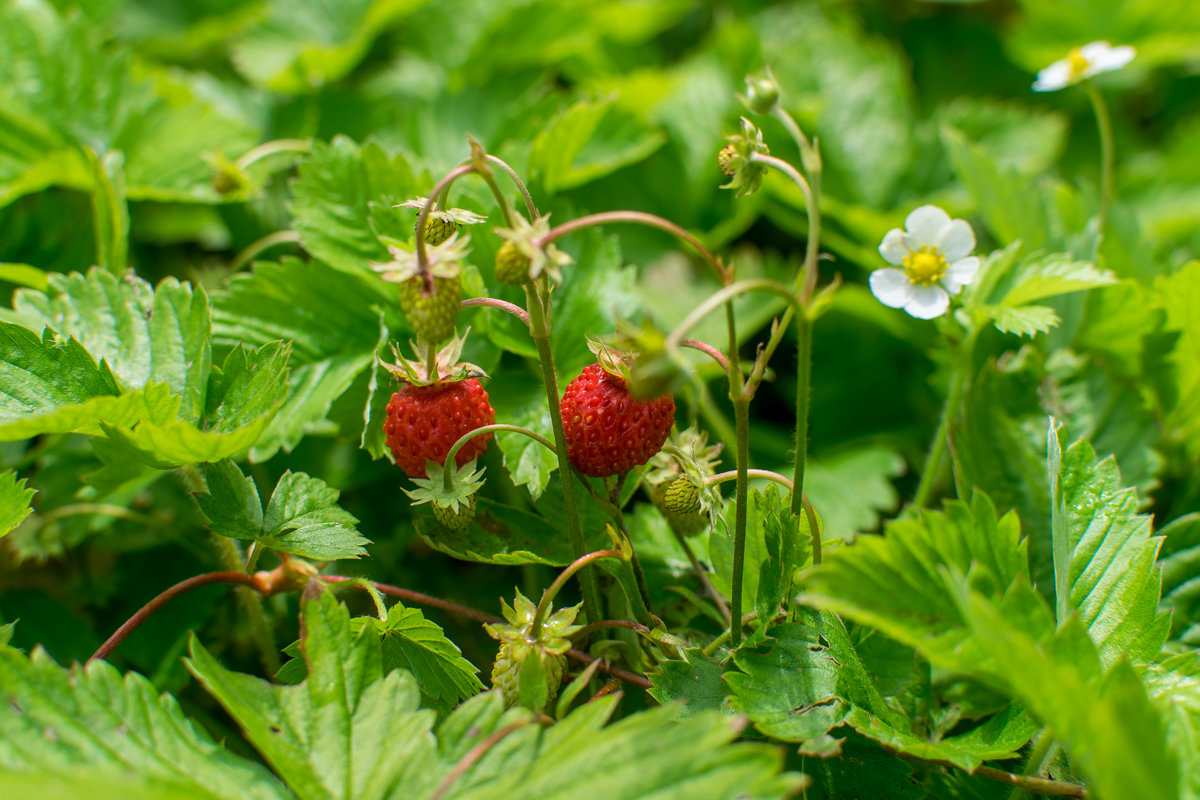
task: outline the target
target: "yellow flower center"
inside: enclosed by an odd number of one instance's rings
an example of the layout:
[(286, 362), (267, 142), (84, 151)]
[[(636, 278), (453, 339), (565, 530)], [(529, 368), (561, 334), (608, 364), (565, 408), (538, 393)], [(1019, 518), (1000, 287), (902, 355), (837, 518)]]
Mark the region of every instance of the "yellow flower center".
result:
[(1071, 80), (1075, 81), (1081, 79), (1084, 75), (1085, 70), (1090, 66), (1089, 62), (1079, 48), (1074, 48), (1068, 53), (1067, 60), (1070, 70)]
[(922, 246), (916, 251), (911, 251), (903, 260), (904, 271), (910, 282), (926, 286), (934, 284), (944, 276), (948, 267), (945, 257), (936, 249), (928, 246)]

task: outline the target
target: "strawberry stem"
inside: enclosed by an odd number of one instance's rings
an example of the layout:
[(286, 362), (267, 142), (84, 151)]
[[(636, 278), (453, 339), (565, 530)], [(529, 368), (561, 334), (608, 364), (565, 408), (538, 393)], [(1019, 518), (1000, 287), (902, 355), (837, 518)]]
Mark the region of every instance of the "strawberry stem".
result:
[[(821, 563), (821, 540), (820, 528), (815, 510), (806, 496), (800, 493), (802, 508), (809, 524), (814, 565)], [(761, 478), (771, 480), (784, 487), (795, 496), (793, 481), (780, 474), (768, 470), (756, 469), (747, 469), (748, 478)], [(705, 480), (706, 484), (713, 485), (735, 479), (737, 475), (737, 471), (728, 471), (710, 477)]]
[[(567, 448), (559, 400), (559, 392), (550, 343), (550, 334), (547, 306), (543, 305), (542, 293), (536, 288), (536, 284), (526, 284), (525, 288), (530, 319), (530, 332), (538, 351), (539, 359), (554, 435), (554, 448), (558, 456), (559, 476), (563, 493), (564, 513), (573, 551), (577, 559), (585, 556), (586, 548), (574, 490), (574, 480)], [(583, 620), (600, 618), (603, 612), (598, 583), (593, 570), (587, 570), (581, 576), (584, 597)], [(536, 283), (545, 285), (548, 279), (544, 276)]]
[(475, 306), (486, 306), (496, 308), (506, 312), (517, 318), (528, 328), (530, 324), (528, 313), (523, 309), (515, 304), (495, 298), (487, 297), (481, 297), (479, 298), (469, 298), (461, 301), (460, 307), (465, 308)]
[(594, 561), (607, 558), (612, 558), (624, 560), (626, 555), (620, 550), (601, 550), (585, 554), (566, 567), (543, 593), (535, 612), (529, 635), (533, 640), (538, 637), (542, 624), (554, 598), (565, 584), (568, 579), (585, 566)]
[(703, 257), (716, 272), (723, 285), (731, 284), (734, 275), (717, 257), (694, 236), (673, 222), (649, 213), (629, 210), (618, 210), (593, 214), (571, 220), (554, 228), (538, 242), (541, 247), (567, 234), (587, 227), (616, 222), (621, 222), (641, 224), (660, 229), (670, 233), (689, 244)]
[[(556, 451), (554, 445), (544, 437), (526, 428), (517, 425), (496, 423), (479, 427), (465, 433), (454, 443), (448, 452), (444, 464), (453, 465), (457, 454), (466, 443), (476, 436), (495, 431), (506, 431), (520, 433), (540, 443), (552, 451)], [(453, 486), (453, 469), (449, 467), (444, 470), (444, 490), (449, 491)]]
[(434, 187), (429, 194), (429, 198), (420, 212), (418, 216), (416, 231), (416, 248), (419, 272), (426, 278), (427, 288), (432, 288), (432, 277), (429, 273), (428, 258), (424, 233), (429, 215), (436, 204), (435, 199), (448, 190), (450, 185), (461, 176), (474, 172), (476, 168), (470, 164), (456, 167), (448, 172)]
[(194, 576), (177, 583), (162, 592), (146, 604), (123, 624), (93, 653), (88, 662), (107, 658), (137, 627), (171, 600), (195, 588), (216, 583), (230, 583), (260, 590), (260, 584), (256, 577), (239, 571), (217, 571)]

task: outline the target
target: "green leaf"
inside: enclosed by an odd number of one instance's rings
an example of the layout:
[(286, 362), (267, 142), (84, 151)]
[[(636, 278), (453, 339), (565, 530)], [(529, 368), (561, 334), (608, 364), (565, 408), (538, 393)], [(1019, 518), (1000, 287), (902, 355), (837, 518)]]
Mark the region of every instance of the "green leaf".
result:
[(145, 420), (163, 421), (175, 417), (179, 399), (171, 397), (166, 385), (148, 385), (145, 391), (121, 394), (117, 380), (103, 361), (99, 366), (77, 340), (63, 338), (47, 327), (41, 337), (24, 327), (0, 321), (0, 440), (19, 440), (43, 433), (76, 432), (100, 435), (106, 422), (129, 425)]
[(998, 243), (1021, 241), (1028, 252), (1048, 247), (1047, 220), (1051, 217), (1049, 202), (1041, 190), (1031, 191), (1027, 177), (1010, 168), (1002, 167), (979, 146), (969, 141), (963, 132), (944, 124), (941, 129), (941, 139), (959, 180), (973, 196), (977, 211)]
[(419, 710), (417, 682), (403, 669), (385, 674), (379, 639), (367, 629), (354, 636), (347, 611), (326, 591), (302, 607), (308, 678), (298, 686), (279, 686), (225, 669), (193, 638), (189, 668), (243, 729), (249, 740), (300, 799), (308, 800), (428, 797), (443, 784), (455, 800), (494, 800), (522, 796), (559, 800), (588, 796), (685, 798), (786, 797), (803, 787), (802, 775), (780, 774), (781, 760), (776, 749), (754, 744), (731, 744), (738, 730), (724, 715), (706, 713), (675, 722), (676, 708), (668, 707), (633, 714), (605, 728), (617, 698), (607, 697), (590, 702), (543, 731), (523, 709), (505, 713), (498, 692), (479, 695), (461, 705), (433, 734), (434, 712)]
[(458, 647), (446, 637), (441, 627), (426, 619), (421, 611), (397, 603), (389, 609), (387, 621), (371, 619), (382, 639), (382, 652), (385, 672), (398, 668), (406, 669), (413, 674), (423, 693), (432, 697), (434, 701), (449, 707), (483, 690), (483, 685), (477, 676), (480, 670), (463, 657)]
[(270, 0), (260, 21), (234, 43), (231, 56), (239, 71), (256, 85), (279, 92), (295, 93), (312, 92), (324, 85), (335, 83), (350, 73), (367, 53), (376, 38), (399, 20), (422, 7), (429, 0), (348, 0), (336, 3), (311, 3), (294, 0)]
[(366, 631), (351, 635), (348, 611), (327, 591), (305, 604), (302, 609), (308, 678), (299, 686), (277, 686), (248, 675), (231, 672), (222, 667), (193, 636), (187, 667), (235, 720), (264, 759), (300, 798), (339, 798), (361, 800), (386, 797), (407, 768), (437, 764), (435, 745), (429, 733), (435, 713), (419, 710), (419, 692), (415, 681), (407, 672), (396, 670), (384, 676), (378, 638)]
[(999, 102), (990, 98), (958, 97), (940, 110), (941, 122), (962, 134), (1002, 169), (1012, 169), (1024, 175), (1037, 175), (1053, 167), (1061, 155), (1066, 143), (1068, 120), (1064, 114), (1041, 107), (1034, 108), (1018, 102)]
[(888, 42), (868, 35), (847, 15), (815, 6), (793, 4), (770, 9), (751, 20), (762, 43), (762, 62), (770, 65), (784, 91), (784, 104), (794, 113), (803, 109), (815, 118), (811, 123), (800, 116), (801, 126), (820, 139), (826, 178), (836, 195), (862, 200), (873, 207), (886, 207), (910, 164), (914, 147), (911, 73), (900, 50)]
[(1187, 452), (1194, 460), (1200, 457), (1200, 320), (1195, 312), (1200, 302), (1200, 261), (1193, 261), (1171, 276), (1159, 278), (1155, 283), (1160, 302), (1167, 315), (1166, 330), (1179, 334), (1173, 351), (1167, 359), (1172, 369), (1170, 395), (1164, 398), (1163, 404), (1167, 412), (1166, 427), (1183, 442)]
[[(983, 594), (1020, 603), (1028, 599), (1028, 567), (1025, 542), (1020, 539), (1020, 523), (1013, 512), (999, 517), (989, 497), (978, 491), (969, 506), (959, 501), (947, 501), (944, 512), (922, 511), (917, 519), (897, 520), (887, 526), (883, 537), (860, 537), (854, 545), (832, 551), (810, 575), (810, 582), (801, 599), (871, 625), (896, 640), (927, 653), (953, 654), (966, 638), (965, 622), (957, 601), (960, 583), (965, 582)], [(968, 662), (972, 653), (963, 651), (954, 656)], [(1018, 582), (1025, 584), (1024, 592), (1010, 590)], [(1037, 624), (1053, 629), (1048, 616)]]
[(997, 329), (1003, 333), (1011, 333), (1021, 336), (1033, 336), (1039, 333), (1043, 333), (1057, 326), (1061, 321), (1056, 311), (1051, 307), (1039, 305), (1032, 305), (1017, 307), (999, 305), (982, 307), (984, 311), (994, 322)]
[(248, 352), (240, 346), (230, 352), (222, 368), (211, 371), (205, 402), (206, 411), (200, 426), (179, 418), (166, 421), (144, 420), (132, 427), (120, 424), (101, 423), (102, 430), (126, 456), (159, 469), (166, 469), (195, 462), (215, 462), (246, 453), (266, 431), (283, 400), (286, 389), (289, 347), (275, 341)]
[(400, 226), (392, 207), (428, 190), (431, 186), (418, 186), (411, 167), (403, 156), (389, 157), (377, 142), (368, 142), (360, 146), (344, 136), (337, 136), (329, 143), (315, 142), (309, 156), (299, 164), (299, 176), (292, 187), (293, 227), (300, 235), (305, 249), (315, 257), (340, 270), (358, 274), (371, 274), (370, 262), (387, 262), (390, 258), (381, 236), (404, 242), (413, 236), (411, 226)]
[(1098, 460), (1090, 443), (1080, 440), (1071, 445), (1063, 456), (1059, 477), (1067, 516), (1067, 538), (1070, 549), (1070, 605), (1098, 647), (1102, 664), (1107, 668), (1123, 655), (1137, 664), (1154, 659), (1165, 641), (1170, 628), (1169, 616), (1158, 613), (1161, 577), (1156, 561), (1159, 540), (1151, 536), (1151, 517), (1137, 514), (1138, 502), (1135, 490), (1123, 488), (1114, 458)]
[(201, 154), (212, 150), (240, 154), (257, 141), (257, 133), (246, 119), (229, 113), (230, 104), (215, 100), (210, 86), (202, 80), (135, 61), (128, 49), (110, 45), (106, 26), (93, 24), (83, 13), (59, 14), (48, 2), (7, 3), (0, 42), (0, 130), (0, 204), (56, 184), (95, 193), (99, 204), (107, 207), (97, 262), (115, 265), (122, 263), (121, 246), (113, 236), (123, 229), (122, 213), (109, 188), (123, 179), (116, 172), (99, 174), (84, 154), (85, 147), (105, 156), (124, 155), (124, 193), (128, 198), (181, 202), (216, 202), (221, 198), (211, 184), (211, 170)]
[(721, 664), (708, 658), (697, 648), (684, 650), (685, 661), (669, 660), (661, 662), (649, 676), (653, 685), (648, 691), (654, 699), (663, 704), (675, 701), (682, 703), (684, 714), (691, 715), (707, 711), (722, 711), (726, 709), (725, 702), (728, 691), (723, 679), (727, 668)]
[(301, 473), (285, 472), (278, 482), (264, 512), (255, 484), (230, 460), (204, 466), (207, 493), (197, 493), (195, 497), (213, 532), (231, 538), (252, 540), (275, 551), (323, 561), (360, 557), (366, 553), (363, 545), (368, 543), (355, 529), (356, 519), (337, 505), (339, 493), (320, 480)]
[(976, 633), (974, 638), (991, 661), (993, 678), (1004, 682), (1008, 691), (1049, 728), (1050, 735), (1063, 744), (1075, 767), (1086, 776), (1099, 797), (1178, 798), (1178, 763), (1167, 746), (1163, 723), (1151, 704), (1141, 680), (1127, 661), (1121, 660), (1106, 674), (1100, 673), (1099, 654), (1084, 629), (1074, 618), (1048, 643), (1018, 628), (1009, 614), (972, 591), (964, 600), (963, 615)]
[(4, 536), (18, 526), (32, 512), (31, 501), (37, 490), (26, 487), (26, 479), (18, 479), (16, 471), (10, 470), (0, 474), (0, 537)]
[(128, 266), (129, 213), (125, 197), (123, 166), (123, 156), (119, 153), (109, 153), (103, 159), (88, 146), (84, 150), (91, 168), (94, 187), (92, 192), (93, 222), (98, 267), (116, 275), (122, 274)]
[(22, 290), (15, 295), (14, 308), (31, 327), (45, 326), (78, 340), (96, 360), (104, 360), (126, 389), (139, 389), (149, 382), (163, 382), (182, 399), (180, 415), (192, 423), (200, 419), (211, 365), (210, 310), (206, 292), (168, 277), (154, 287), (133, 275), (117, 276), (96, 268), (86, 274), (51, 275), (46, 292)]
[[(760, 578), (764, 564), (768, 564), (767, 573), (771, 574), (769, 563), (772, 558), (766, 540), (766, 520), (772, 515), (779, 515), (781, 510), (790, 507), (790, 499), (784, 496), (777, 485), (773, 484), (764, 493), (751, 486), (748, 496), (746, 536), (744, 556), (743, 589), (743, 608), (755, 608), (760, 591)], [(710, 576), (714, 586), (728, 598), (732, 591), (736, 502), (730, 502), (725, 508), (721, 519), (709, 535), (709, 552), (714, 573)], [(800, 536), (808, 538), (807, 522), (803, 520)]]
[(790, 507), (790, 496), (781, 491), (777, 485), (773, 485), (766, 491), (762, 522), (762, 532), (765, 556), (759, 567), (759, 576), (755, 607), (760, 619), (768, 620), (776, 616), (782, 604), (790, 603), (795, 572), (811, 562), (812, 533), (807, 515), (795, 516)]
[(252, 450), (253, 460), (264, 461), (280, 449), (290, 451), (304, 436), (330, 426), (326, 420), (331, 404), (347, 390), (355, 378), (374, 361), (375, 352), (386, 334), (375, 306), (386, 301), (375, 281), (347, 275), (320, 263), (287, 258), (277, 263), (257, 263), (252, 273), (235, 276), (225, 291), (214, 296), (214, 340), (219, 344), (243, 343), (255, 346), (282, 339), (291, 341), (289, 388), (286, 398), (267, 431)]
[(899, 495), (891, 482), (905, 471), (905, 460), (894, 450), (876, 447), (865, 447), (842, 452), (836, 455), (809, 461), (806, 466), (804, 490), (821, 518), (823, 539), (850, 541), (860, 532), (873, 530), (878, 526), (882, 512), (892, 511), (898, 505)]
[(831, 614), (810, 613), (803, 621), (771, 628), (771, 639), (755, 649), (738, 651), (734, 657), (738, 670), (724, 675), (731, 691), (730, 703), (734, 709), (749, 716), (759, 730), (772, 737), (801, 742), (820, 738), (842, 725), (850, 725), (860, 733), (881, 743), (892, 751), (924, 759), (947, 761), (967, 770), (973, 770), (986, 760), (1013, 758), (1038, 728), (1019, 709), (1011, 706), (981, 723), (948, 737), (918, 729), (914, 722), (885, 700), (860, 659), (841, 621)]
[(529, 172), (532, 179), (540, 182), (545, 192), (551, 194), (575, 188), (603, 177), (623, 167), (643, 160), (661, 146), (667, 138), (660, 132), (648, 129), (616, 108), (616, 97), (579, 101), (564, 110), (541, 129), (533, 142), (529, 157)]
[(1200, 634), (1200, 629), (1196, 624), (1200, 619), (1200, 580), (1195, 580), (1200, 568), (1200, 513), (1191, 513), (1178, 518), (1158, 531), (1163, 537), (1163, 547), (1160, 564), (1162, 572), (1162, 597), (1160, 607), (1171, 613), (1172, 637), (1187, 642), (1194, 642)]
[[(528, 564), (542, 564), (564, 566), (571, 563), (575, 558), (569, 539), (561, 528), (562, 520), (547, 513), (545, 495), (542, 502), (543, 516), (501, 504), (485, 497), (479, 498), (476, 518), (469, 527), (461, 531), (452, 531), (438, 524), (431, 513), (424, 512), (414, 518), (415, 529), (432, 548), (462, 560), (505, 565)], [(597, 546), (589, 549), (603, 549), (609, 542), (602, 528), (587, 531), (587, 541)], [(576, 491), (582, 494), (582, 487), (576, 486)]]
[(0, 646), (0, 685), (4, 686), (6, 701), (0, 707), (0, 761), (6, 766), (0, 789), (11, 779), (12, 772), (55, 776), (67, 783), (93, 777), (109, 788), (118, 781), (167, 787), (176, 793), (163, 796), (231, 800), (282, 800), (290, 795), (267, 770), (226, 750), (186, 718), (172, 696), (159, 694), (146, 679), (132, 673), (123, 677), (103, 660), (66, 670), (57, 665), (39, 648), (29, 657), (7, 646)]
[[(531, 374), (515, 375), (503, 373), (494, 376), (488, 385), (489, 394), (498, 418), (510, 424), (520, 425), (553, 441), (553, 432), (545, 389), (539, 377)], [(541, 497), (559, 463), (555, 451), (522, 434), (498, 432), (493, 443), (501, 450), (504, 465), (514, 485), (526, 487), (534, 501)]]
[(1143, 674), (1150, 697), (1165, 726), (1167, 742), (1180, 764), (1180, 795), (1184, 797), (1195, 796), (1200, 790), (1200, 749), (1197, 745), (1200, 732), (1200, 660), (1195, 652), (1186, 652), (1167, 659), (1160, 663), (1147, 665)]
[(1112, 284), (1117, 280), (1110, 272), (1098, 269), (1090, 262), (1074, 260), (1069, 254), (1060, 253), (1028, 259), (1019, 266), (1013, 280), (1014, 284), (1002, 301), (1005, 306), (1018, 307), (1049, 297)]

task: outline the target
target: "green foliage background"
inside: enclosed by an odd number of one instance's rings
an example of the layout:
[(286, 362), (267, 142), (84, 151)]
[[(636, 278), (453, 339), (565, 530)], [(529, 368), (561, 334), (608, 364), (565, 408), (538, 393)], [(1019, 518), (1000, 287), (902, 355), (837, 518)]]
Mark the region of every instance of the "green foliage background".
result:
[[(855, 540), (803, 589), (830, 612), (807, 612), (719, 667), (694, 650), (660, 668), (654, 696), (745, 713), (757, 734), (788, 742), (789, 766), (816, 776), (815, 796), (999, 797), (990, 785), (954, 772), (927, 774), (878, 748), (967, 768), (1015, 757), (1039, 726), (1061, 742), (1101, 797), (1169, 797), (1195, 794), (1195, 670), (1185, 654), (1200, 642), (1195, 574), (1200, 543), (1200, 14), (1189, 0), (970, 2), (727, 2), (539, 0), (0, 0), (0, 290), (0, 467), (0, 616), (18, 649), (41, 647), (60, 664), (83, 660), (145, 600), (180, 579), (225, 565), (205, 528), (305, 556), (360, 559), (334, 568), (494, 611), (516, 584), (533, 598), (569, 556), (552, 456), (520, 436), (500, 434), (488, 453), (483, 505), (503, 527), (506, 549), (477, 528), (457, 539), (428, 537), (429, 515), (409, 505), (379, 431), (390, 380), (374, 363), (382, 344), (411, 335), (388, 287), (370, 270), (390, 239), (410, 240), (413, 212), (392, 206), (421, 194), (467, 154), (468, 133), (517, 168), (552, 221), (623, 207), (666, 216), (737, 262), (739, 277), (791, 278), (809, 231), (800, 192), (772, 175), (760, 193), (734, 201), (714, 154), (737, 127), (744, 76), (769, 64), (801, 126), (820, 139), (825, 162), (821, 278), (846, 282), (816, 332), (808, 491), (830, 542)], [(143, 681), (101, 665), (72, 690), (81, 709), (119, 695), (157, 709), (149, 727), (196, 720), (185, 751), (200, 761), (228, 735), (231, 762), (211, 766), (232, 789), (263, 797), (336, 796), (326, 762), (298, 765), (304, 736), (269, 753), (271, 692), (255, 674), (254, 624), (230, 593), (210, 587), (182, 596), (135, 633), (111, 660)], [(940, 511), (905, 510), (952, 375), (937, 327), (880, 305), (865, 287), (883, 234), (925, 202), (972, 221), (990, 280), (969, 290), (997, 323), (980, 337), (962, 417), (950, 432), (957, 486), (974, 488)], [(489, 732), (511, 721), (487, 698), (448, 710), (479, 685), (469, 664), (488, 670), (495, 647), (473, 624), (436, 612), (381, 623), (382, 656), (328, 605), (307, 605), (327, 629), (327, 652), (352, 658), (372, 691), (393, 693), (412, 741), (434, 729), (443, 771), (468, 749), (468, 716)], [(554, 355), (564, 381), (592, 361), (583, 336), (611, 333), (619, 317), (671, 327), (718, 286), (710, 272), (661, 232), (622, 226), (563, 241), (576, 260), (555, 299)], [(1135, 62), (1100, 81), (1113, 112), (1118, 159), (1113, 214), (1097, 252), (1098, 136), (1083, 92), (1030, 93), (1035, 71), (1095, 38), (1137, 47)], [(531, 343), (512, 319), (472, 308), (468, 359), (485, 367), (498, 419), (550, 433)], [(720, 628), (678, 592), (688, 568), (656, 511), (638, 494), (628, 515), (655, 601), (677, 633), (712, 637)], [(1063, 421), (1064, 458), (1076, 624), (1053, 626), (1045, 416)], [(796, 350), (786, 341), (753, 408), (751, 464), (789, 472)], [(710, 763), (685, 747), (688, 735), (722, 744), (734, 735), (712, 713), (671, 744), (717, 787), (753, 774), (764, 797), (787, 789), (773, 751), (742, 744)], [(695, 419), (734, 452), (723, 374), (697, 359), (697, 381), (680, 394), (681, 422)], [(132, 761), (117, 766), (146, 774), (145, 797), (222, 797), (221, 783)], [(475, 233), (467, 293), (521, 300), (492, 279), (493, 219)], [(23, 776), (25, 792), (76, 786), (131, 797), (99, 760), (73, 778)], [(747, 358), (783, 303), (757, 295), (738, 301)], [(51, 686), (57, 667), (3, 651), (2, 685)], [(213, 178), (261, 142), (311, 142), (311, 150), (269, 152), (221, 192)], [(297, 637), (298, 598), (277, 595), (266, 608), (281, 644)], [(495, 208), (481, 183), (460, 182), (452, 203), (486, 214)], [(764, 571), (746, 591), (766, 609), (790, 587)], [(618, 744), (666, 726), (665, 714), (604, 731)], [(940, 696), (928, 687), (956, 671), (976, 676), (960, 697)], [(773, 153), (799, 163), (782, 126), (760, 120)], [(213, 511), (191, 499), (201, 475), (232, 502)], [(727, 587), (726, 544), (718, 533), (704, 548)], [(931, 561), (917, 593), (902, 569), (915, 552)], [(786, 535), (761, 523), (756, 568)], [(844, 759), (813, 761), (832, 731), (844, 739)], [(533, 744), (520, 742), (496, 771), (533, 763)], [(609, 707), (575, 712), (580, 730), (600, 730)], [(724, 323), (714, 316), (692, 335), (720, 343)], [(770, 495), (755, 495), (754, 519), (770, 517)], [(594, 509), (587, 529), (603, 547), (602, 515)], [(238, 727), (288, 787), (255, 760)], [(480, 778), (466, 794), (501, 795)]]

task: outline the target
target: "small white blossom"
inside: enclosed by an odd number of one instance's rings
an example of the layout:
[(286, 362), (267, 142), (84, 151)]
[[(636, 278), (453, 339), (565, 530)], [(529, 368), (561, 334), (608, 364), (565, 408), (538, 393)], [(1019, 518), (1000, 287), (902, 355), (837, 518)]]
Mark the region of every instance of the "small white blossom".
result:
[(956, 294), (974, 279), (980, 266), (978, 258), (969, 255), (975, 247), (975, 237), (971, 226), (961, 218), (952, 220), (946, 212), (936, 206), (926, 205), (912, 211), (905, 220), (905, 229), (892, 229), (885, 236), (878, 250), (884, 259), (898, 268), (885, 268), (874, 271), (869, 280), (871, 292), (888, 307), (901, 308), (912, 316), (922, 319), (931, 319), (942, 315), (948, 308), (950, 295)]
[(1067, 58), (1055, 62), (1040, 71), (1032, 87), (1033, 91), (1042, 92), (1056, 91), (1100, 73), (1117, 70), (1129, 63), (1135, 57), (1135, 49), (1130, 46), (1113, 47), (1108, 41), (1096, 41), (1070, 51)]

